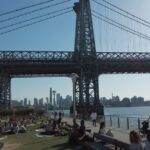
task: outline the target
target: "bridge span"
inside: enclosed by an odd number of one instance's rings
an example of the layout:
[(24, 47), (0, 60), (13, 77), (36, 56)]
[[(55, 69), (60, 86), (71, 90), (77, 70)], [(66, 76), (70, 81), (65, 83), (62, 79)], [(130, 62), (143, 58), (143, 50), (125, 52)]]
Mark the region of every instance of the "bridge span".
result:
[[(6, 71), (4, 72), (6, 72), (11, 76), (19, 77), (20, 75), (24, 76), (28, 75), (29, 76), (35, 75), (39, 76), (42, 75), (44, 76), (50, 74), (64, 74), (68, 75), (72, 73), (73, 72), (79, 74), (82, 66), (80, 60), (79, 55), (75, 55), (75, 53), (73, 52), (61, 51), (1, 51), (0, 54), (0, 72)], [(127, 52), (129, 53), (123, 52), (97, 52), (96, 54), (97, 60), (96, 58), (96, 63), (98, 68), (98, 72), (99, 74), (120, 73), (149, 73), (150, 71), (150, 53), (135, 53)], [(90, 60), (89, 62), (85, 62), (86, 65), (91, 65), (92, 63)], [(85, 55), (85, 59), (91, 59), (91, 57)]]

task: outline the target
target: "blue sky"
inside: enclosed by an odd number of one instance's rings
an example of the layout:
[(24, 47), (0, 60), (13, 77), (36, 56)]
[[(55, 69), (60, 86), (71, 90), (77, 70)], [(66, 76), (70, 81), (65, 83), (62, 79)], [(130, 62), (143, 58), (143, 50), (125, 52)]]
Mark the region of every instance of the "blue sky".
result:
[[(60, 51), (74, 51), (75, 27), (75, 12), (70, 12), (72, 13), (62, 16), (22, 29), (0, 36), (0, 50), (28, 50), (26, 51), (36, 50), (43, 51), (41, 50)], [(135, 95), (144, 97), (150, 100), (149, 88), (150, 89), (150, 74), (138, 74), (131, 75), (127, 74), (119, 75), (114, 75), (101, 75), (99, 78), (99, 82), (100, 96), (111, 97), (112, 93), (121, 97), (131, 97)], [(26, 97), (31, 100), (35, 97), (40, 98), (49, 96), (49, 88), (51, 87), (61, 94), (64, 98), (68, 94), (72, 95), (72, 83), (71, 79), (67, 78), (56, 77), (49, 78), (18, 78), (12, 79), (12, 99), (20, 100)], [(146, 51), (150, 50), (150, 46), (148, 42), (124, 32), (114, 28), (114, 29), (110, 26), (95, 19), (93, 19), (94, 25), (95, 36), (96, 44), (97, 51), (113, 51)], [(150, 4), (149, 0), (107, 0), (110, 2), (138, 16), (150, 21), (150, 15), (149, 8)], [(31, 1), (23, 0), (0, 0), (0, 13), (19, 8), (40, 2), (45, 0), (29, 0)], [(125, 20), (124, 18), (120, 18), (118, 15), (114, 15), (114, 19), (117, 18), (117, 21), (120, 21), (125, 24), (131, 26), (140, 31), (150, 33), (146, 28), (146, 30), (141, 26), (137, 25), (129, 20)], [(107, 16), (111, 17), (113, 14), (105, 9), (103, 9), (96, 5), (92, 4), (92, 8), (98, 11), (100, 11)], [(34, 17), (34, 15), (20, 18), (15, 20), (0, 24), (0, 27), (10, 24), (14, 22), (32, 17)], [(73, 0), (63, 5), (55, 7), (55, 10), (73, 5), (73, 3), (77, 0)], [(50, 8), (47, 10), (39, 12), (39, 14), (50, 12), (54, 9)], [(0, 20), (5, 19), (10, 16), (0, 16)], [(22, 12), (17, 12), (14, 16)], [(60, 0), (56, 0), (56, 2), (60, 2)], [(38, 14), (35, 14), (36, 17)]]

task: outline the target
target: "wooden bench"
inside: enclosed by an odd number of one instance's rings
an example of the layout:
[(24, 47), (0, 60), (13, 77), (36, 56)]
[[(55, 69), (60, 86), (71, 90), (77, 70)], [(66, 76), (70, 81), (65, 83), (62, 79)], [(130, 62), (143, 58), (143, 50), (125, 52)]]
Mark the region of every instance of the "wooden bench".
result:
[(109, 136), (96, 133), (94, 133), (93, 138), (100, 139), (100, 140), (109, 144), (111, 144), (115, 146), (115, 150), (117, 150), (117, 148), (120, 148), (120, 150), (129, 150), (130, 144), (119, 140), (114, 138), (115, 137), (111, 137)]

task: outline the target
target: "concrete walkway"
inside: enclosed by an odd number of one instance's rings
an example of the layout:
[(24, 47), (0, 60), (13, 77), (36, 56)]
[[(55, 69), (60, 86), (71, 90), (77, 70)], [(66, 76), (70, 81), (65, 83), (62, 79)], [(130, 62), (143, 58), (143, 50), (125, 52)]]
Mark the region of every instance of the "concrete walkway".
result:
[[(106, 131), (109, 129), (111, 129), (112, 133), (113, 133), (115, 138), (122, 141), (129, 143), (129, 132), (131, 131), (128, 130), (117, 128), (106, 127)], [(98, 122), (96, 127), (93, 127), (92, 122), (93, 121), (85, 121), (85, 125), (87, 129), (91, 129), (93, 134), (93, 132), (98, 132), (99, 130), (99, 126), (100, 126)], [(62, 121), (66, 121), (68, 124), (73, 125), (72, 118), (68, 117), (64, 117)], [(80, 126), (80, 121), (81, 120), (77, 119), (77, 122)]]

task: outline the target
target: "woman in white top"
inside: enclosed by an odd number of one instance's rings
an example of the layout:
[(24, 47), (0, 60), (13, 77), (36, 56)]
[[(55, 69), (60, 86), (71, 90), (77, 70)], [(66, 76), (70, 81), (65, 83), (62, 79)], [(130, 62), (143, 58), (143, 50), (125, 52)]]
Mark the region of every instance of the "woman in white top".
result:
[(106, 135), (105, 124), (105, 122), (101, 122), (100, 125), (99, 134), (103, 134)]
[(144, 150), (143, 146), (142, 145), (140, 137), (137, 132), (133, 131), (131, 131), (129, 135), (129, 137), (131, 144), (129, 150)]

